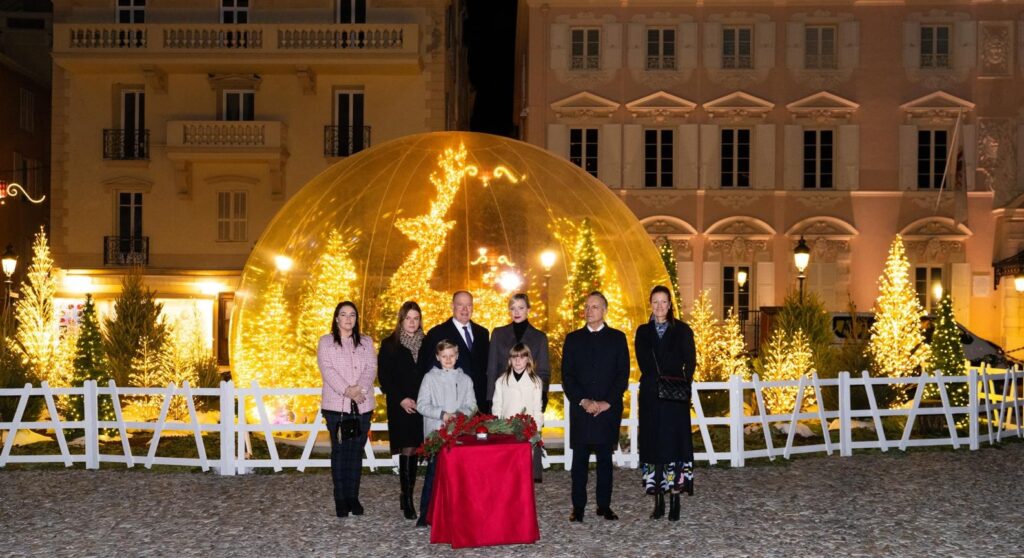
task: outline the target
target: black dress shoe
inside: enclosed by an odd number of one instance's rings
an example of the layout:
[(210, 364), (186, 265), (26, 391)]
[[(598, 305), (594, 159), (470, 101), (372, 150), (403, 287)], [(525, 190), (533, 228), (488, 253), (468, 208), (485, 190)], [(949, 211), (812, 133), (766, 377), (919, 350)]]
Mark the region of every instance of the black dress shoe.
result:
[(360, 502), (359, 502), (357, 498), (347, 499), (348, 506), (352, 514), (356, 516), (360, 516), (364, 514), (364, 509)]
[(584, 512), (583, 508), (573, 508), (570, 513), (569, 520), (571, 522), (578, 522), (583, 523)]
[(348, 517), (350, 510), (349, 506), (347, 502), (342, 500), (335, 500), (336, 508), (336, 517)]
[(617, 520), (620, 518), (611, 510), (610, 506), (605, 508), (598, 508), (596, 512), (598, 516), (603, 516), (607, 520)]

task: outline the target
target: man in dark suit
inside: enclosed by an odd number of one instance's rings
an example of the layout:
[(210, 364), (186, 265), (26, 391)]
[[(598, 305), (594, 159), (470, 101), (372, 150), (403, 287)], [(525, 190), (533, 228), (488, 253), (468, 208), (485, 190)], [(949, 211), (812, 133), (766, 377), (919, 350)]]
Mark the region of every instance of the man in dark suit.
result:
[(629, 374), (629, 351), (625, 334), (621, 331), (610, 328), (603, 322), (608, 308), (607, 300), (602, 293), (595, 291), (588, 296), (585, 303), (586, 326), (567, 335), (563, 346), (562, 377), (564, 392), (570, 403), (570, 447), (572, 451), (572, 509), (569, 521), (582, 522), (587, 498), (588, 465), (591, 453), (595, 453), (597, 460), (597, 514), (608, 520), (619, 519), (610, 507), (613, 483), (612, 470), (612, 453), (618, 443), (623, 407), (623, 396), (628, 386)]
[(435, 355), (436, 344), (446, 339), (459, 346), (457, 366), (472, 379), (478, 410), (490, 413), (490, 407), (487, 400), (487, 362), (489, 350), (489, 333), (487, 329), (472, 321), (473, 301), (472, 294), (467, 291), (458, 291), (453, 294), (452, 305), (452, 318), (431, 328), (424, 338), (417, 361), (424, 374), (435, 366), (440, 367)]

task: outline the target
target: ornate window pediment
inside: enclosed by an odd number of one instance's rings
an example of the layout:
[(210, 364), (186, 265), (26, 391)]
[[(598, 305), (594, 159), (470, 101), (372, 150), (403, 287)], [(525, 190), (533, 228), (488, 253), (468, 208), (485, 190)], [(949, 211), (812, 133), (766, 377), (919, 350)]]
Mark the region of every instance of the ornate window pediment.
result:
[(826, 91), (817, 93), (793, 102), (786, 105), (787, 110), (793, 115), (794, 119), (804, 119), (816, 122), (832, 122), (842, 120), (849, 120), (855, 112), (859, 109), (860, 105), (852, 101)]
[(671, 240), (684, 239), (689, 239), (698, 234), (697, 230), (687, 222), (675, 217), (663, 215), (656, 215), (641, 219), (641, 223), (649, 234), (655, 237), (665, 237)]
[(973, 234), (965, 225), (954, 223), (953, 219), (945, 217), (929, 217), (914, 221), (902, 229), (900, 233), (905, 241), (906, 251), (910, 260), (916, 262), (945, 262), (962, 260), (965, 250), (964, 241)]
[(955, 224), (953, 219), (945, 217), (928, 217), (915, 221), (903, 228), (900, 232), (905, 241), (912, 241), (938, 239), (959, 242), (965, 240), (973, 234), (963, 223)]
[(772, 227), (760, 219), (744, 216), (737, 216), (723, 219), (717, 222), (707, 229), (704, 236), (708, 239), (709, 252), (719, 254), (726, 259), (738, 261), (753, 261), (757, 253), (767, 253), (771, 238), (777, 233)]
[(736, 120), (764, 119), (769, 112), (774, 108), (775, 104), (742, 91), (738, 91), (703, 104), (703, 108), (713, 119)]
[(827, 216), (820, 216), (804, 219), (795, 224), (785, 233), (795, 247), (799, 238), (803, 237), (811, 249), (811, 260), (830, 263), (849, 258), (850, 248), (850, 241), (860, 233), (853, 226), (844, 220)]
[(131, 190), (146, 193), (150, 192), (154, 183), (152, 181), (137, 177), (129, 176), (119, 176), (102, 181), (105, 191), (110, 192), (121, 190)]
[(975, 107), (974, 103), (942, 91), (937, 91), (903, 104), (899, 107), (904, 113), (908, 123), (919, 122), (949, 124), (955, 122), (959, 114), (971, 112)]
[(687, 222), (675, 217), (664, 215), (655, 215), (645, 218), (640, 221), (646, 231), (654, 241), (660, 243), (661, 239), (669, 241), (677, 253), (677, 257), (692, 258), (692, 253), (690, 240), (698, 234), (697, 230)]
[(635, 118), (649, 118), (657, 122), (675, 118), (682, 119), (687, 117), (696, 107), (696, 103), (670, 94), (664, 91), (659, 91), (652, 94), (625, 104), (626, 109)]
[(550, 105), (557, 118), (573, 118), (610, 117), (619, 108), (620, 104), (589, 92), (585, 91), (555, 102)]
[(208, 75), (208, 79), (211, 89), (218, 91), (224, 89), (250, 89), (254, 91), (258, 91), (262, 82), (261, 76), (257, 74), (238, 74), (212, 73)]
[(751, 240), (768, 240), (777, 233), (770, 225), (763, 221), (754, 217), (744, 216), (735, 216), (723, 219), (713, 224), (706, 230), (705, 235), (709, 240), (729, 239), (738, 236), (743, 236)]

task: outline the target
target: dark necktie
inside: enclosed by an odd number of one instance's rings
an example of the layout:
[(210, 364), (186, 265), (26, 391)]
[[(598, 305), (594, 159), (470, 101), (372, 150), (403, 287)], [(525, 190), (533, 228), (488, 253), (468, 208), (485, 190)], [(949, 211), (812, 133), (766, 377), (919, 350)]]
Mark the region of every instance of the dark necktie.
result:
[(467, 348), (472, 351), (473, 343), (472, 338), (468, 325), (463, 327), (465, 333), (465, 337)]

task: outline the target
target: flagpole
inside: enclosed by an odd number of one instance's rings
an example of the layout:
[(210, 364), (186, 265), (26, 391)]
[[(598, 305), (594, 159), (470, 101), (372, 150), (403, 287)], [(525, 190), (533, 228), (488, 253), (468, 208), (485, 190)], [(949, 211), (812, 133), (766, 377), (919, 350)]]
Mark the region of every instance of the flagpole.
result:
[(958, 114), (953, 133), (953, 137), (947, 149), (947, 157), (942, 179), (940, 183), (939, 193), (937, 197), (935, 212), (938, 213), (941, 203), (942, 196), (949, 174), (950, 162), (956, 160), (954, 156), (961, 129), (961, 123), (963, 115), (963, 108), (959, 108)]

